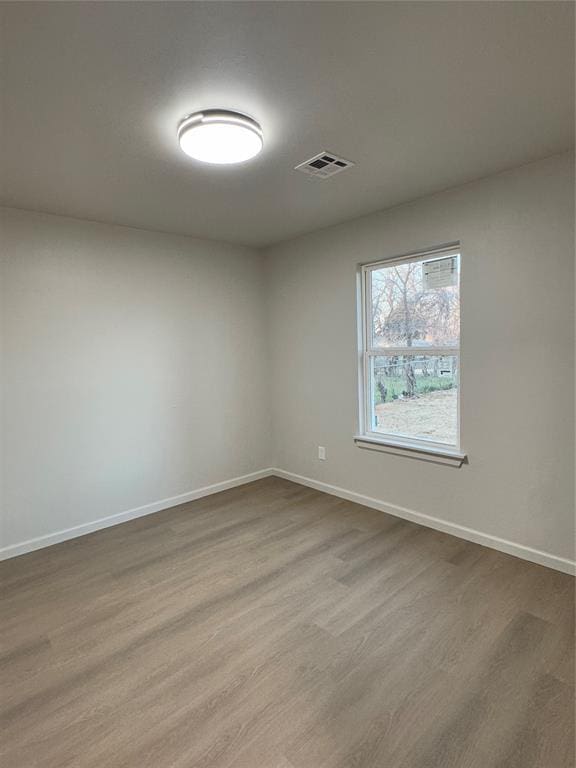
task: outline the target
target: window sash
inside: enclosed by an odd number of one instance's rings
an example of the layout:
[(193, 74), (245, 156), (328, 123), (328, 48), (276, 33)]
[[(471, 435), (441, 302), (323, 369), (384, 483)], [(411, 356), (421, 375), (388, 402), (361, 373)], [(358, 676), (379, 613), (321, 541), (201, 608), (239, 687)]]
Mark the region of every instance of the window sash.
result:
[(457, 392), (456, 405), (457, 435), (455, 443), (440, 442), (421, 437), (395, 432), (376, 431), (372, 428), (374, 413), (374, 379), (371, 368), (371, 360), (375, 357), (385, 357), (389, 355), (375, 354), (364, 353), (363, 378), (363, 390), (362, 394), (364, 407), (363, 422), (361, 433), (372, 438), (393, 442), (427, 446), (431, 448), (460, 450), (460, 354), (458, 349), (449, 353), (443, 352), (444, 356), (457, 357), (457, 365), (456, 384)]

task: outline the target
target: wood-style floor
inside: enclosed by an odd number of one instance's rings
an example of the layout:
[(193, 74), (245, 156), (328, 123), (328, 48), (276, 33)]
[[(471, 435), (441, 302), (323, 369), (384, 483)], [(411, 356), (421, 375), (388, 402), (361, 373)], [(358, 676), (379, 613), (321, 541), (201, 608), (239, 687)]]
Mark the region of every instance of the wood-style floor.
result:
[(0, 564), (3, 591), (0, 669), (2, 677), (1, 768), (489, 768), (574, 768), (573, 578), (276, 478), (270, 478)]

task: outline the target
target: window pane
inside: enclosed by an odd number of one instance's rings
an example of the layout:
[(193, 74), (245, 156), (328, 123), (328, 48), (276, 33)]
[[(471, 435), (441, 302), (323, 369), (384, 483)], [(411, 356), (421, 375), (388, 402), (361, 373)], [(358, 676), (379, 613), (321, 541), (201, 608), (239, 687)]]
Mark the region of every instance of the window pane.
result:
[(458, 358), (454, 356), (375, 356), (371, 358), (372, 431), (456, 445), (458, 441), (457, 393), (458, 383)]
[(372, 347), (414, 347), (421, 348), (441, 346), (458, 347), (459, 343), (460, 304), (459, 297), (459, 255), (452, 255), (439, 258), (429, 258), (419, 261), (378, 268), (369, 272), (372, 304), (371, 309)]

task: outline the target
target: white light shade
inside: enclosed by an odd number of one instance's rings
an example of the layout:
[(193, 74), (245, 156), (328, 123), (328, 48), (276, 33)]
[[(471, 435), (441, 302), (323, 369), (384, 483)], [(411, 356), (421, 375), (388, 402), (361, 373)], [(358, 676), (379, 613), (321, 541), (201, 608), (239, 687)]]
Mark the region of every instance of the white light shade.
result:
[(230, 164), (243, 162), (257, 155), (263, 147), (262, 130), (256, 121), (240, 113), (222, 110), (209, 110), (190, 115), (182, 120), (178, 129), (178, 137), (182, 150), (188, 155), (203, 162), (215, 164)]

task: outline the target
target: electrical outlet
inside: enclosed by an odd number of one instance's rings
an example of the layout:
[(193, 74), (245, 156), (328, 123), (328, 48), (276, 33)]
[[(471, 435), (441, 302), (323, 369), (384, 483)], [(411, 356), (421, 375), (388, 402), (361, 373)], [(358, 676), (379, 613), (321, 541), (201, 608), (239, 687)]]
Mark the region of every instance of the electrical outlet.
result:
[(324, 446), (318, 446), (318, 459), (321, 460), (326, 460), (326, 450)]

